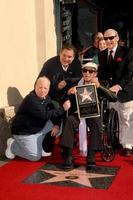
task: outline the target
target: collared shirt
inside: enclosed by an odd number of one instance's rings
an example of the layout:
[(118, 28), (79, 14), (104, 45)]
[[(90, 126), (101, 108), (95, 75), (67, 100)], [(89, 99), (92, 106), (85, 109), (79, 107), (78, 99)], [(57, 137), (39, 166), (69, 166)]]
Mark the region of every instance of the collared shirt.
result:
[(113, 58), (114, 58), (116, 50), (118, 45), (116, 45), (113, 49), (109, 50), (108, 48), (108, 57), (110, 53), (110, 51), (114, 51), (112, 53)]
[(66, 71), (67, 71), (68, 68), (69, 66), (70, 65), (66, 66), (62, 65), (63, 70)]

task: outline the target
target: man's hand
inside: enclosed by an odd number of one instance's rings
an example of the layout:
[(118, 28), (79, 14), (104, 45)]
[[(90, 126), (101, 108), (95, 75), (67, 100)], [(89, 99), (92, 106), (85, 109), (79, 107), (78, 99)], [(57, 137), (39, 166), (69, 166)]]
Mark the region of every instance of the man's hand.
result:
[(58, 87), (59, 89), (63, 89), (66, 85), (67, 84), (66, 81), (62, 80), (62, 81), (58, 83)]
[(67, 93), (69, 96), (71, 94), (75, 94), (76, 92), (76, 86), (71, 88), (70, 88)]
[(63, 107), (66, 112), (71, 106), (71, 102), (68, 100), (64, 102)]
[(57, 125), (55, 125), (51, 133), (51, 136), (56, 136), (56, 135), (59, 131), (59, 126)]
[(119, 90), (122, 90), (122, 88), (117, 84), (108, 89), (112, 90), (111, 91), (116, 93), (117, 94)]
[(100, 85), (99, 81), (97, 77), (95, 77), (91, 79), (91, 83), (95, 83), (96, 87), (98, 88)]

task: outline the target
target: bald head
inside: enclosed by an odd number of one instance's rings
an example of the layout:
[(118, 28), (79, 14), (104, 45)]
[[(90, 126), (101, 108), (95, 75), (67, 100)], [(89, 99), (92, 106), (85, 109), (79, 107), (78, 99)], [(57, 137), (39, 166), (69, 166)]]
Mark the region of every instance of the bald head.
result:
[(118, 45), (119, 37), (118, 32), (116, 30), (112, 29), (107, 29), (104, 33), (104, 38), (106, 42), (107, 47), (110, 51), (111, 50)]
[(35, 90), (36, 95), (40, 98), (45, 98), (48, 94), (50, 87), (50, 80), (45, 76), (41, 77), (40, 77), (36, 80), (34, 88)]
[(108, 29), (104, 32), (104, 36), (107, 34), (118, 35), (118, 32), (114, 29)]

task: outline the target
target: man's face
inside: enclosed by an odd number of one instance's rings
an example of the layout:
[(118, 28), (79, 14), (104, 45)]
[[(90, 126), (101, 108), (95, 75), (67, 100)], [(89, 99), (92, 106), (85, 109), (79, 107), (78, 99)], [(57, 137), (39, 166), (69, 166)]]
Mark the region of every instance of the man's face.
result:
[(107, 47), (110, 51), (111, 50), (117, 45), (119, 40), (119, 36), (117, 34), (114, 30), (109, 30), (104, 33), (104, 38), (106, 42)]
[(35, 92), (38, 97), (42, 99), (46, 97), (48, 94), (50, 86), (50, 82), (46, 79), (48, 78), (39, 78), (36, 83), (35, 88)]
[(92, 68), (86, 67), (88, 68), (84, 68), (82, 69), (83, 77), (84, 81), (88, 83), (92, 81), (91, 80), (95, 77), (96, 77), (97, 72), (96, 71), (94, 68)]
[(74, 59), (74, 51), (72, 50), (64, 49), (64, 50), (60, 52), (60, 61), (63, 66), (67, 66), (72, 63), (72, 62)]

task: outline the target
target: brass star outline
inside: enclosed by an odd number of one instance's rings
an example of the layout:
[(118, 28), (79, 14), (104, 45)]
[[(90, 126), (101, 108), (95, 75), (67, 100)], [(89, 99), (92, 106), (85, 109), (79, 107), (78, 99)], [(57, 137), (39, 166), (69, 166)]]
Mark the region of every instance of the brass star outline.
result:
[(92, 188), (92, 187), (91, 183), (89, 179), (94, 178), (111, 177), (115, 175), (104, 174), (94, 173), (92, 173), (86, 172), (86, 170), (84, 166), (81, 166), (77, 168), (66, 172), (67, 171), (45, 170), (41, 170), (41, 171), (54, 175), (54, 177), (47, 179), (49, 180), (45, 180), (41, 182), (40, 183), (40, 184), (45, 183), (51, 183), (64, 181), (63, 182), (70, 180), (68, 181), (72, 181), (81, 185), (82, 185)]

